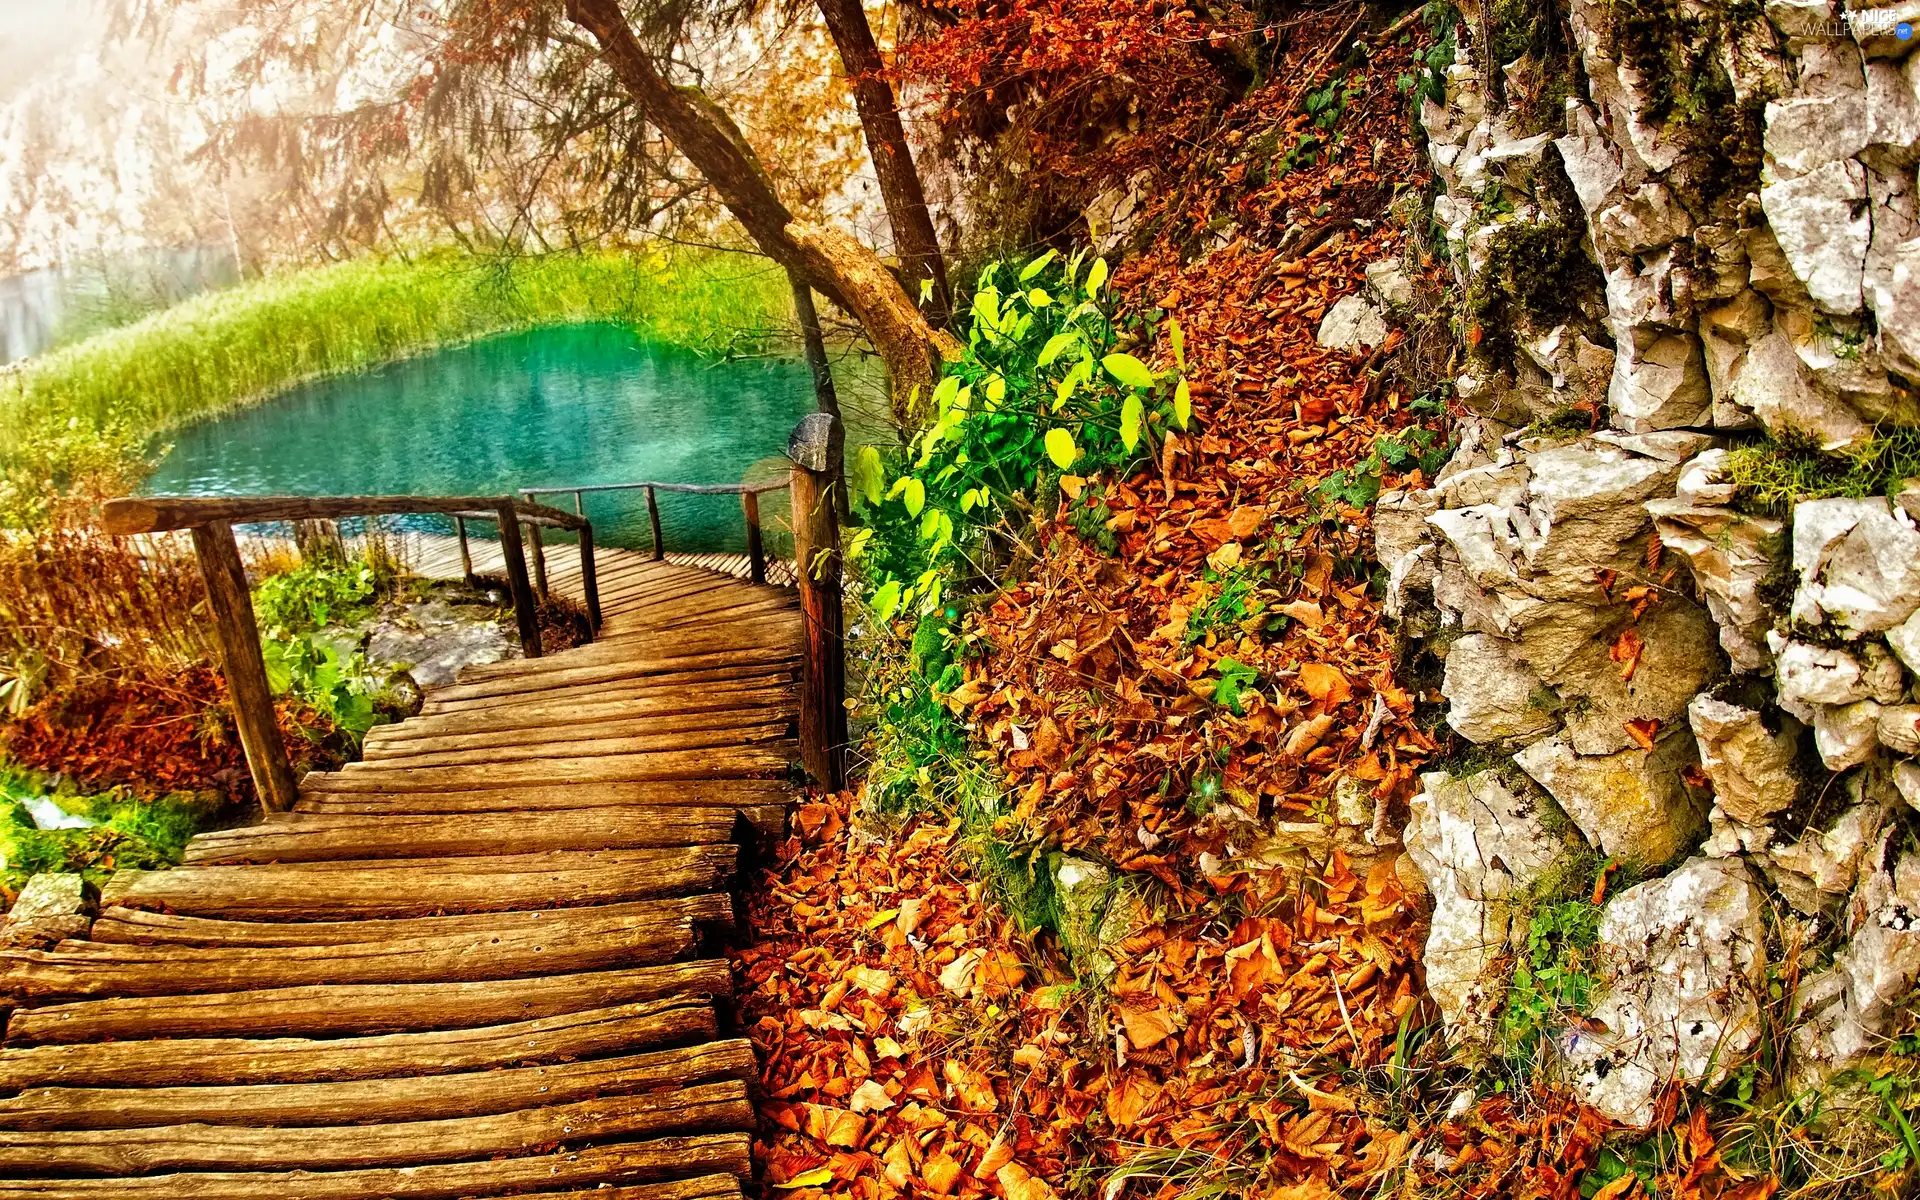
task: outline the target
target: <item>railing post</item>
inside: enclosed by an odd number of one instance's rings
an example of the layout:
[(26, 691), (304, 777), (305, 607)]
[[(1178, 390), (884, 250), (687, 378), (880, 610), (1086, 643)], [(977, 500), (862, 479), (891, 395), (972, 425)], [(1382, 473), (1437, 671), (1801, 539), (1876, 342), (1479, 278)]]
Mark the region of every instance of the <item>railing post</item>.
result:
[(575, 500), (576, 514), (584, 518), (584, 504), (583, 491), (579, 490), (575, 490), (573, 494)]
[(828, 414), (814, 413), (802, 419), (789, 438), (788, 454), (793, 464), (790, 494), (796, 570), (806, 636), (800, 721), (801, 750), (807, 769), (826, 787), (836, 790), (844, 785), (844, 750), (847, 739), (844, 694), (843, 619), (837, 512), (834, 504), (835, 477), (831, 448), (838, 435), (838, 421)]
[(501, 502), (497, 507), (503, 557), (514, 604), (517, 625), (524, 655), (528, 658), (538, 658), (542, 655), (541, 638), (535, 599), (531, 588), (517, 514), (511, 499)]
[(581, 572), (587, 608), (592, 630), (597, 636), (603, 621), (598, 588), (592, 525), (588, 522), (578, 531)]
[(758, 585), (766, 583), (766, 567), (757, 493), (751, 490), (741, 492), (741, 497), (745, 523), (751, 582)]
[(655, 487), (649, 486), (645, 490), (645, 499), (651, 528), (652, 542), (652, 557), (655, 562), (664, 559), (663, 535)]
[(471, 587), (475, 579), (465, 518), (460, 516), (453, 517), (457, 534), (462, 572), (462, 582)]
[(290, 811), (298, 798), (297, 786), (277, 724), (258, 631), (244, 569), (230, 523), (222, 521), (192, 527), (191, 533), (200, 569), (206, 583), (222, 665), (244, 753), (256, 791), (268, 812)]
[(532, 557), (534, 590), (541, 603), (546, 603), (549, 598), (548, 576), (541, 525), (530, 522), (525, 525)]

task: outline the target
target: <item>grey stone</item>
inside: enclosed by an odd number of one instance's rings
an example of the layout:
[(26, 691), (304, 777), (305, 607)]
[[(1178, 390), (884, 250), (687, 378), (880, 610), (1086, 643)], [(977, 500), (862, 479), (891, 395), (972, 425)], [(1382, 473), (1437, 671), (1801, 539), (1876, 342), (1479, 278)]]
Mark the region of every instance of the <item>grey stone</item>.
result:
[(1880, 704), (1870, 699), (1863, 699), (1850, 704), (1818, 707), (1814, 712), (1815, 745), (1825, 766), (1832, 771), (1839, 772), (1864, 763), (1872, 756), (1877, 745)]
[(1805, 980), (1796, 996), (1796, 1008), (1802, 1019), (1791, 1038), (1791, 1061), (1800, 1087), (1817, 1086), (1834, 1072), (1882, 1052), (1904, 1000), (1920, 979), (1920, 852), (1902, 856), (1892, 872), (1873, 871), (1859, 890), (1857, 910), (1864, 913), (1829, 971)]
[(1812, 916), (1831, 910), (1853, 890), (1864, 867), (1885, 838), (1888, 807), (1882, 802), (1852, 804), (1827, 830), (1810, 831), (1792, 843), (1770, 847), (1760, 863), (1771, 881), (1797, 912)]
[(1695, 760), (1693, 738), (1671, 735), (1659, 740), (1651, 753), (1636, 748), (1603, 755), (1579, 755), (1564, 738), (1554, 737), (1533, 743), (1514, 756), (1514, 761), (1551, 794), (1586, 836), (1610, 856), (1652, 867), (1670, 861), (1705, 827), (1705, 813), (1679, 778), (1681, 771)]
[(1367, 265), (1365, 272), (1368, 289), (1379, 304), (1388, 308), (1407, 308), (1413, 305), (1415, 298), (1414, 287), (1398, 260), (1382, 260)]
[(1888, 366), (1910, 382), (1920, 382), (1920, 239), (1912, 239), (1893, 246), (1884, 254), (1871, 289), (1870, 299), (1879, 325), (1880, 346)]
[(1811, 623), (1831, 623), (1849, 637), (1893, 629), (1920, 609), (1920, 531), (1906, 512), (1893, 510), (1883, 497), (1875, 503), (1860, 506), (1850, 527), (1821, 546), (1818, 553), (1800, 554), (1800, 511), (1813, 506), (1804, 504), (1796, 512), (1796, 566), (1802, 580), (1794, 598), (1793, 615)]
[(1818, 307), (1830, 313), (1851, 314), (1862, 308), (1862, 281), (1871, 228), (1864, 166), (1851, 159), (1829, 163), (1798, 177), (1762, 184), (1761, 202), (1780, 248)]
[(1455, 779), (1440, 771), (1422, 775), (1423, 790), (1412, 799), (1403, 841), (1434, 899), (1434, 911), (1423, 958), (1429, 992), (1441, 1010), (1452, 1044), (1468, 1046), (1487, 1043), (1504, 988), (1488, 969), (1504, 955), (1515, 932), (1509, 900), (1539, 878), (1565, 849), (1562, 841), (1547, 832), (1533, 799), (1508, 787), (1494, 771)]
[(1646, 503), (1663, 546), (1684, 558), (1718, 628), (1719, 641), (1736, 668), (1746, 672), (1764, 671), (1772, 662), (1763, 640), (1774, 616), (1760, 591), (1785, 557), (1784, 523), (1768, 518), (1747, 516), (1731, 509), (1691, 505), (1679, 497)]
[(1778, 733), (1769, 732), (1760, 712), (1701, 694), (1688, 707), (1689, 722), (1697, 741), (1701, 768), (1713, 783), (1716, 806), (1731, 818), (1745, 824), (1757, 825), (1793, 804), (1803, 782), (1794, 762), (1803, 727), (1790, 716), (1782, 716)]
[(1796, 705), (1843, 705), (1869, 698), (1872, 693), (1860, 660), (1844, 649), (1796, 641), (1788, 643), (1776, 658), (1776, 674), (1781, 700)]
[(1388, 329), (1384, 319), (1378, 310), (1364, 298), (1356, 294), (1351, 294), (1338, 300), (1323, 319), (1317, 335), (1318, 345), (1334, 349), (1353, 349), (1374, 347), (1385, 341)]
[(62, 940), (86, 938), (97, 910), (98, 892), (78, 873), (42, 873), (29, 878), (6, 916), (4, 926), (0, 928), (0, 944), (26, 948), (50, 948)]
[(1756, 990), (1765, 959), (1764, 899), (1740, 860), (1694, 858), (1668, 876), (1629, 888), (1612, 899), (1601, 919), (1597, 955), (1604, 981), (1589, 1010), (1600, 1032), (1569, 1031), (1561, 1041), (1572, 1087), (1581, 1100), (1622, 1124), (1643, 1128), (1653, 1120), (1656, 1096), (1670, 1081), (1716, 1087), (1759, 1039), (1761, 1025)]
[(1831, 96), (1795, 97), (1766, 104), (1764, 146), (1776, 169), (1792, 176), (1804, 175), (1825, 166), (1856, 156), (1868, 143), (1867, 95), (1864, 84), (1860, 90)]
[(1920, 754), (1920, 705), (1903, 704), (1883, 707), (1877, 717), (1876, 731), (1879, 742), (1897, 753), (1909, 755)]
[(1920, 675), (1920, 612), (1916, 612), (1899, 625), (1888, 630), (1885, 636), (1888, 645), (1908, 670)]
[(1484, 634), (1472, 634), (1455, 640), (1446, 653), (1442, 691), (1449, 701), (1448, 724), (1464, 737), (1479, 744), (1526, 740), (1552, 731), (1559, 725), (1553, 710), (1557, 700), (1543, 682), (1514, 655), (1511, 644)]
[(1700, 345), (1694, 335), (1635, 330), (1619, 337), (1617, 356), (1607, 398), (1617, 421), (1630, 432), (1688, 427), (1707, 423), (1712, 401)]

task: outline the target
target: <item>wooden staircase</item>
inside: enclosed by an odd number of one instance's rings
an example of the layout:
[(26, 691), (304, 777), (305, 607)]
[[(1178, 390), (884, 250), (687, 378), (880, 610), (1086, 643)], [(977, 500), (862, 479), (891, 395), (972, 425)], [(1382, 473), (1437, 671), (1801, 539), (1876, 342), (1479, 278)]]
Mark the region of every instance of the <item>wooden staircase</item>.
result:
[(613, 1200), (716, 1200), (737, 1195), (750, 1169), (752, 1049), (715, 1006), (732, 984), (709, 939), (732, 924), (740, 848), (781, 828), (792, 762), (803, 632), (796, 595), (687, 566), (604, 552), (599, 581), (606, 617), (600, 641), (560, 654), (469, 669), (407, 722), (373, 731), (361, 763), (301, 780), (298, 804), (258, 825), (197, 836), (178, 870), (114, 874), (87, 939), (0, 953), (0, 981), (14, 1002), (0, 1061), (0, 1200), (167, 1196), (184, 1200), (364, 1200), (535, 1195)]

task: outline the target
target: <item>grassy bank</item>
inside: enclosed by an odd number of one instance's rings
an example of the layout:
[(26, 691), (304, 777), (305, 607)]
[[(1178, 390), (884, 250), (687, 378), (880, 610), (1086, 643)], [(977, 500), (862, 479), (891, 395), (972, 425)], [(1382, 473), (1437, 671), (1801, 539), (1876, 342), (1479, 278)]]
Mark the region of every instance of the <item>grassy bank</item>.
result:
[(362, 261), (291, 273), (202, 296), (26, 363), (0, 385), (0, 453), (11, 449), (25, 431), (79, 424), (96, 428), (118, 423), (135, 435), (148, 435), (273, 394), (303, 380), (366, 368), (429, 349), (511, 329), (594, 320), (632, 323), (661, 338), (698, 349), (720, 350), (740, 331), (762, 330), (786, 320), (788, 295), (784, 277), (757, 260), (732, 255), (643, 253), (632, 255), (554, 256), (507, 265), (443, 256), (419, 262)]

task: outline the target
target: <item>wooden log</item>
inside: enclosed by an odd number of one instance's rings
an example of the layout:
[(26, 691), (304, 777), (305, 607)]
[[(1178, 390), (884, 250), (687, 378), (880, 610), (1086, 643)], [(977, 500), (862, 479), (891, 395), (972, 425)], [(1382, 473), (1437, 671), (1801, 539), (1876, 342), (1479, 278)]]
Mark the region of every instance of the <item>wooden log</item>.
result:
[(377, 763), (349, 764), (349, 769), (333, 773), (327, 791), (444, 791), (464, 788), (547, 784), (782, 777), (797, 755), (791, 743), (773, 742), (750, 746), (547, 759), (536, 761), (472, 766), (390, 767)]
[(743, 1132), (676, 1137), (495, 1160), (445, 1163), (383, 1169), (313, 1172), (248, 1171), (169, 1174), (130, 1178), (0, 1180), (0, 1200), (123, 1200), (158, 1197), (167, 1200), (458, 1200), (485, 1191), (516, 1193), (535, 1187), (589, 1187), (601, 1183), (637, 1183), (722, 1173), (745, 1177), (751, 1173), (751, 1136)]
[(623, 805), (670, 805), (675, 803), (740, 808), (782, 804), (792, 796), (786, 783), (768, 778), (694, 781), (637, 781), (525, 787), (459, 788), (441, 792), (333, 791), (311, 787), (305, 791), (296, 811), (335, 813), (460, 813), (564, 810), (569, 808)]
[(508, 711), (464, 721), (422, 717), (397, 725), (377, 727), (394, 731), (378, 739), (369, 737), (363, 747), (364, 761), (381, 761), (450, 749), (541, 744), (558, 728), (571, 740), (752, 726), (797, 713), (796, 692), (789, 686), (700, 697), (694, 708), (682, 710), (669, 699), (603, 705), (601, 712), (585, 713), (586, 705), (569, 709), (556, 706), (553, 716), (531, 721)]
[(70, 941), (55, 950), (0, 950), (0, 991), (37, 1002), (51, 998), (164, 996), (263, 989), (325, 983), (341, 984), (487, 980), (671, 962), (693, 947), (695, 940), (694, 922), (685, 916), (639, 921), (626, 915), (606, 916), (595, 910), (576, 910), (554, 928), (513, 929), (362, 941), (336, 946), (158, 946)]
[[(578, 532), (579, 543), (578, 552), (583, 596), (592, 631), (597, 635), (603, 624), (603, 614), (598, 583), (597, 565), (593, 531), (590, 524), (585, 524)], [(576, 492), (577, 503), (579, 498)]]
[(431, 749), (423, 747), (406, 756), (363, 759), (366, 769), (397, 767), (420, 769), (563, 759), (582, 759), (611, 755), (633, 755), (713, 749), (733, 749), (791, 739), (793, 722), (775, 713), (761, 713), (759, 723), (622, 736), (575, 736), (568, 730), (556, 729), (545, 743), (498, 746)]
[(461, 581), (471, 587), (476, 579), (465, 518), (460, 516), (453, 517), (458, 542), (461, 571)]
[(516, 623), (524, 656), (529, 659), (541, 658), (543, 651), (536, 603), (529, 579), (519, 522), (511, 502), (504, 502), (497, 509), (503, 557), (515, 611)]
[(112, 1038), (199, 1038), (255, 1035), (296, 1036), (379, 1033), (501, 1024), (682, 994), (728, 994), (732, 985), (725, 961), (700, 960), (695, 962), (508, 981), (362, 985), (327, 985), (181, 997), (97, 1000), (14, 1010), (7, 1025), (8, 1044), (91, 1041)]
[(704, 995), (684, 995), (470, 1028), (330, 1038), (186, 1038), (50, 1044), (0, 1050), (0, 1088), (19, 1089), (52, 1085), (124, 1089), (170, 1085), (243, 1085), (340, 1081), (463, 1073), (643, 1051), (655, 1047), (706, 1043), (715, 1037), (717, 1023), (710, 999)]
[(800, 751), (809, 771), (827, 788), (836, 790), (844, 785), (844, 751), (847, 738), (844, 687), (843, 617), (838, 522), (832, 493), (836, 483), (831, 448), (839, 436), (839, 422), (827, 414), (816, 413), (802, 419), (789, 441), (789, 456), (793, 461), (791, 496), (796, 568), (806, 641), (800, 719)]
[(0, 1102), (0, 1130), (105, 1130), (177, 1125), (327, 1126), (376, 1122), (413, 1122), (488, 1115), (730, 1079), (748, 1080), (757, 1070), (752, 1044), (745, 1039), (578, 1062), (453, 1074), (314, 1083), (131, 1088), (40, 1087)]
[(565, 938), (581, 921), (603, 920), (647, 925), (682, 920), (728, 926), (736, 920), (732, 897), (725, 892), (591, 907), (348, 921), (234, 921), (120, 907), (108, 909), (96, 922), (89, 939), (92, 943), (193, 946), (333, 946), (408, 938), (454, 935), (489, 937), (516, 932), (547, 930), (550, 937)]
[(201, 916), (272, 920), (402, 917), (600, 904), (714, 890), (733, 873), (736, 848), (725, 845), (654, 850), (574, 852), (445, 860), (396, 859), (344, 864), (310, 863), (285, 866), (223, 866), (116, 872), (103, 890), (103, 905), (156, 909)]
[(430, 815), (367, 818), (287, 814), (292, 819), (196, 836), (187, 846), (184, 860), (190, 865), (365, 859), (485, 856), (587, 850), (655, 848), (722, 843), (731, 839), (738, 816), (734, 809), (713, 807), (607, 807), (551, 813), (452, 818)]
[(289, 810), (299, 794), (286, 751), (280, 737), (245, 572), (230, 525), (222, 522), (193, 528), (192, 539), (207, 588), (222, 665), (250, 775), (263, 806), (270, 811)]
[[(543, 1194), (540, 1200), (734, 1200), (741, 1195), (739, 1180), (731, 1175), (713, 1175), (691, 1180), (660, 1184)], [(481, 1200), (519, 1200), (502, 1196), (493, 1196)]]
[(749, 565), (749, 579), (753, 584), (762, 585), (766, 580), (765, 559), (757, 493), (743, 491), (741, 498), (745, 523)]
[(534, 523), (530, 523), (525, 526), (523, 534), (530, 552), (533, 570), (533, 586), (535, 594), (540, 604), (547, 604), (549, 597), (549, 588), (546, 558), (541, 525)]

